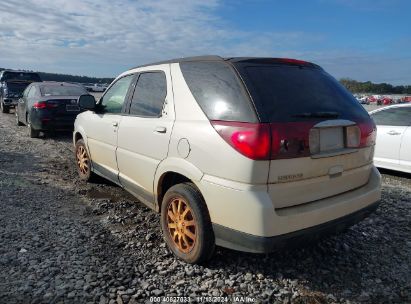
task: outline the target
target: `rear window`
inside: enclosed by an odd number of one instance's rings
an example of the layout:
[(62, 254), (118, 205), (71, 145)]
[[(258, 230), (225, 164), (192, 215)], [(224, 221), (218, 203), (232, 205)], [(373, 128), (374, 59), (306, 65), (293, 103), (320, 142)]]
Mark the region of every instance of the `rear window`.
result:
[(249, 122), (256, 122), (257, 118), (254, 109), (251, 104), (248, 96), (234, 69), (229, 64), (222, 62), (181, 62), (180, 67), (186, 82), (196, 100), (206, 115), (211, 120), (219, 120)]
[(27, 83), (17, 83), (11, 82), (7, 84), (7, 88), (9, 92), (10, 95), (12, 93), (21, 94), (29, 84)]
[(37, 82), (41, 82), (41, 79), (38, 74), (34, 73), (16, 72), (4, 72), (2, 77), (2, 81), (11, 81), (15, 80), (24, 81)]
[(41, 88), (40, 88), (42, 96), (78, 96), (83, 94), (87, 94), (87, 92), (83, 87), (77, 86), (71, 86), (57, 85), (53, 85), (51, 86), (41, 86)]
[(236, 66), (247, 86), (251, 94), (259, 115), (263, 122), (282, 122), (299, 121), (309, 119), (310, 113), (337, 113), (339, 119), (360, 120), (367, 119), (368, 115), (364, 108), (360, 105), (350, 93), (332, 77), (321, 69), (307, 66), (261, 64), (253, 65), (242, 63), (237, 63)]

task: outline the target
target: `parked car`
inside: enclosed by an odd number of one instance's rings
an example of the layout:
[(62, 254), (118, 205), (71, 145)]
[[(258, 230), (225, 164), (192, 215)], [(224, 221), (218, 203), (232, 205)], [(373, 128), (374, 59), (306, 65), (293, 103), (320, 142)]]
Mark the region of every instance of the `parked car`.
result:
[(406, 96), (402, 98), (402, 102), (404, 103), (411, 102), (411, 96)]
[(393, 100), (391, 98), (387, 97), (383, 97), (382, 100), (382, 104), (385, 105), (389, 105), (393, 103)]
[(85, 88), (80, 85), (62, 82), (42, 82), (40, 83), (32, 83), (27, 87), (19, 101), (16, 110), (16, 119), (17, 125), (27, 125), (30, 137), (39, 137), (40, 132), (46, 133), (61, 130), (72, 130), (76, 116), (81, 112), (77, 102), (80, 95), (87, 94)]
[(79, 107), (90, 110), (77, 115), (73, 137), (77, 166), (80, 178), (86, 182), (98, 174), (121, 186), (151, 208), (161, 213), (161, 224), (165, 240), (171, 251), (178, 257), (189, 263), (203, 262), (211, 257), (216, 245), (249, 252), (267, 252), (279, 249), (286, 245), (309, 241), (329, 233), (339, 232), (362, 219), (376, 209), (380, 198), (380, 175), (373, 165), (375, 126), (368, 114), (349, 92), (319, 66), (301, 60), (268, 58), (223, 58), (216, 56), (208, 56), (172, 60), (134, 68), (118, 76), (97, 103), (91, 95), (79, 96)]
[(17, 105), (18, 100), (21, 96), (23, 92), (28, 85), (33, 82), (40, 82), (41, 80), (40, 76), (36, 73), (31, 72), (8, 70), (4, 70), (0, 72), (0, 106), (2, 113), (9, 113), (9, 110)]
[(368, 101), (368, 97), (364, 96), (365, 97), (362, 97), (358, 99), (361, 104), (365, 104), (368, 105), (371, 103)]
[(403, 104), (385, 107), (371, 112), (370, 114), (377, 126), (377, 140), (375, 150), (374, 162), (377, 167), (406, 172), (411, 173), (411, 104)]
[(104, 92), (106, 88), (105, 86), (98, 84), (86, 84), (84, 85), (87, 90), (87, 91), (92, 92)]

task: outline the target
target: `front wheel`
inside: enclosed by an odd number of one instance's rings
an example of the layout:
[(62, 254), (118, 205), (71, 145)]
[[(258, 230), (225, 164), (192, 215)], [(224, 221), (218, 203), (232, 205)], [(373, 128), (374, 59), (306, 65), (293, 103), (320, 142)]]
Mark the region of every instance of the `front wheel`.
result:
[(94, 174), (91, 170), (91, 160), (88, 154), (84, 141), (81, 139), (76, 142), (75, 147), (75, 153), (77, 169), (80, 179), (87, 182), (92, 180), (94, 178)]
[(30, 138), (38, 138), (40, 135), (40, 131), (35, 129), (33, 129), (32, 125), (29, 119), (28, 120), (28, 125), (27, 123), (28, 133)]
[(215, 239), (209, 214), (203, 198), (199, 190), (192, 183), (185, 183), (172, 186), (166, 193), (163, 200), (161, 208), (161, 225), (165, 241), (174, 255), (188, 263), (195, 264), (205, 262), (211, 258), (215, 249)]
[(17, 109), (15, 110), (16, 124), (18, 126), (23, 126), (23, 124), (20, 120), (19, 118)]

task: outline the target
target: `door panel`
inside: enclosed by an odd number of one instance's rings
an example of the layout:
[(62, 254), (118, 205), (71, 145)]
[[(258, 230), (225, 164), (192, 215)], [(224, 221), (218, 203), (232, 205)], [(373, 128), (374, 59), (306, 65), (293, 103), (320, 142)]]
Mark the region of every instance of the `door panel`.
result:
[[(157, 167), (162, 160), (167, 157), (169, 140), (173, 124), (173, 120), (166, 119), (133, 117), (131, 116), (125, 116), (122, 121), (119, 129), (117, 157), (120, 176), (132, 183), (142, 191), (152, 193), (154, 177)], [(167, 130), (163, 133), (155, 132), (159, 126), (163, 127)]]
[(405, 131), (402, 140), (400, 152), (400, 164), (407, 172), (411, 172), (411, 127), (408, 127)]
[[(116, 160), (116, 154), (115, 154), (117, 143), (117, 129), (122, 117), (120, 115), (88, 113), (86, 125), (86, 129), (88, 140), (88, 145), (91, 157), (94, 163), (102, 167), (115, 176), (106, 176), (110, 179), (117, 175), (118, 171)], [(103, 172), (99, 172), (105, 176), (107, 175)], [(114, 181), (118, 182), (117, 177)]]
[(93, 162), (93, 170), (97, 171), (102, 175), (118, 184), (118, 170), (116, 156), (118, 129), (122, 119), (122, 115), (124, 111), (124, 106), (129, 97), (129, 93), (135, 75), (128, 75), (119, 79), (109, 87), (98, 103), (97, 108), (97, 113), (93, 112), (85, 112), (84, 125), (88, 140), (88, 146), (91, 158)]
[(399, 126), (393, 126), (377, 125), (377, 137), (375, 149), (375, 154), (374, 158), (377, 164), (398, 165), (399, 163), (400, 152), (401, 142), (404, 132), (407, 127)]
[(121, 122), (118, 133), (117, 161), (119, 170), (119, 178), (122, 185), (128, 190), (140, 198), (151, 204), (154, 198), (153, 191), (153, 183), (156, 170), (160, 162), (167, 157), (170, 137), (174, 121), (173, 103), (169, 67), (167, 66), (160, 69), (161, 70), (143, 72), (139, 75), (132, 98), (128, 115), (124, 116)]

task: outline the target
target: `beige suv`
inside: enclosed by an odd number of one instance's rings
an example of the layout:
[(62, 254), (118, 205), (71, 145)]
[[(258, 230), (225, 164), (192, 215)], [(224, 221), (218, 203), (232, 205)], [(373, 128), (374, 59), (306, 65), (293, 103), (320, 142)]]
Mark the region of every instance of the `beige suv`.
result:
[(75, 123), (74, 140), (78, 169), (81, 178), (86, 181), (98, 174), (121, 186), (151, 208), (161, 213), (161, 224), (166, 243), (174, 254), (189, 263), (203, 262), (211, 257), (216, 245), (243, 251), (260, 253), (276, 250), (288, 244), (312, 239), (331, 232), (339, 232), (360, 220), (376, 209), (380, 196), (380, 175), (373, 165), (375, 125), (361, 105), (333, 78), (317, 65), (299, 60), (271, 58), (223, 58), (216, 56), (207, 56), (172, 60), (134, 68), (118, 76), (97, 103), (90, 94), (79, 97), (79, 107), (90, 110), (78, 115)]

